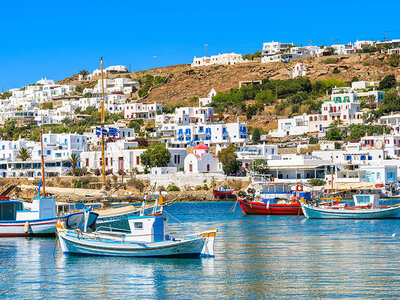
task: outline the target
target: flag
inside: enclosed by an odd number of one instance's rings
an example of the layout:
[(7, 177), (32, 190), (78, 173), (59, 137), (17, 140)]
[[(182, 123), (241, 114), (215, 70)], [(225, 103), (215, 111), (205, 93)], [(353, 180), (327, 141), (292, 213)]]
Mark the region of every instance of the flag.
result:
[(108, 132), (107, 129), (98, 127), (96, 127), (96, 135), (107, 135)]
[(116, 128), (114, 128), (110, 127), (109, 130), (109, 135), (112, 136), (117, 136), (119, 134), (119, 130)]

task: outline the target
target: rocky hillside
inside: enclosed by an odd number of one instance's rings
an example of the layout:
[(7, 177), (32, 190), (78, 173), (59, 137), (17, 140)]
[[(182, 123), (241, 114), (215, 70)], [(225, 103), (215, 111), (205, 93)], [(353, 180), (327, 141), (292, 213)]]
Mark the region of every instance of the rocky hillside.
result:
[[(260, 80), (265, 78), (276, 79), (288, 79), (295, 64), (302, 62), (307, 68), (307, 76), (312, 81), (320, 79), (335, 78), (349, 81), (356, 76), (361, 80), (367, 80), (380, 81), (386, 74), (395, 74), (398, 80), (400, 79), (400, 69), (390, 66), (388, 62), (390, 56), (378, 53), (371, 54), (358, 54), (342, 56), (333, 56), (298, 60), (287, 63), (278, 62), (265, 64), (252, 61), (232, 66), (209, 66), (192, 68), (189, 64), (177, 65), (140, 71), (133, 73), (127, 73), (108, 76), (108, 78), (123, 77), (127, 76), (137, 80), (148, 74), (155, 76), (163, 76), (167, 78), (166, 82), (152, 88), (148, 95), (137, 101), (150, 102), (158, 102), (170, 106), (181, 104), (192, 106), (197, 104), (189, 100), (195, 97), (206, 97), (212, 87), (218, 92), (224, 92), (238, 86), (240, 81)], [(254, 126), (260, 126), (270, 130), (275, 127), (277, 117), (270, 114), (267, 107), (265, 114), (253, 119)], [(91, 81), (79, 82), (77, 74), (58, 82), (59, 83), (80, 85), (86, 87), (93, 87), (99, 78), (95, 78)], [(227, 116), (230, 122), (238, 116)]]

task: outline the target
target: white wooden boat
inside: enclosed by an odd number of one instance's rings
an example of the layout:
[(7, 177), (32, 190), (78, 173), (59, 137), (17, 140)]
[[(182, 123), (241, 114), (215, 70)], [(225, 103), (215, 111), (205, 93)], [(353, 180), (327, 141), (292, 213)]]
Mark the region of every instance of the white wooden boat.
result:
[(187, 257), (214, 256), (214, 240), (216, 233), (215, 229), (197, 234), (186, 238), (173, 238), (165, 233), (166, 223), (168, 218), (162, 214), (162, 206), (154, 205), (152, 213), (146, 215), (146, 198), (141, 209), (140, 215), (131, 217), (129, 219), (130, 232), (126, 233), (111, 231), (101, 231), (105, 228), (98, 227), (96, 232), (76, 230), (71, 230), (64, 224), (57, 225), (57, 230), (61, 248), (64, 253), (71, 253), (91, 255), (114, 256), (147, 257)]
[(55, 199), (50, 197), (39, 197), (32, 200), (31, 210), (24, 210), (24, 205), (22, 201), (16, 201), (12, 200), (0, 201), (0, 237), (34, 236), (45, 236), (54, 235), (56, 231), (56, 227), (57, 219), (55, 205)]
[(344, 205), (322, 206), (323, 207), (313, 206), (308, 204), (302, 203), (303, 214), (310, 219), (377, 219), (396, 218), (400, 217), (400, 205), (381, 207), (379, 205), (379, 195), (372, 194), (370, 195), (354, 195), (355, 207), (348, 207)]

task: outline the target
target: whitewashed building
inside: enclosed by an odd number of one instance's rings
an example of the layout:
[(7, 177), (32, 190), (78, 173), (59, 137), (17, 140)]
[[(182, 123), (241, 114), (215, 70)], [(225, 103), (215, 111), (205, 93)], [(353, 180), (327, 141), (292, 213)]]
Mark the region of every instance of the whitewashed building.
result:
[(292, 71), (292, 75), (291, 77), (293, 78), (306, 76), (307, 69), (304, 65), (303, 63), (297, 63), (294, 67)]
[(149, 104), (140, 103), (136, 102), (137, 103), (129, 103), (125, 104), (124, 109), (125, 120), (126, 119), (137, 119), (142, 118), (144, 119), (153, 118), (157, 115), (157, 111), (162, 113), (162, 104), (153, 103)]
[(238, 63), (242, 63), (245, 62), (243, 59), (241, 54), (237, 54), (233, 52), (231, 53), (227, 53), (215, 55), (210, 57), (205, 57), (207, 56), (196, 58), (198, 57), (194, 57), (193, 62), (191, 65), (192, 67), (196, 67), (214, 65), (234, 65)]
[(188, 154), (185, 159), (184, 164), (184, 169), (185, 173), (221, 173), (218, 157), (214, 154), (209, 151), (209, 147), (203, 144), (199, 144), (194, 148), (194, 152), (192, 154)]

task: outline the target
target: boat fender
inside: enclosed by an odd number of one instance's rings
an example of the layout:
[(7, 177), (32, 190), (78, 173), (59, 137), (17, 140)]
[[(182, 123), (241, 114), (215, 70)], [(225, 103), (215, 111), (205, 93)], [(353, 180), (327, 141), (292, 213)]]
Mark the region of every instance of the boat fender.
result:
[(30, 232), (30, 223), (27, 221), (26, 220), (24, 227), (24, 233), (27, 234)]

